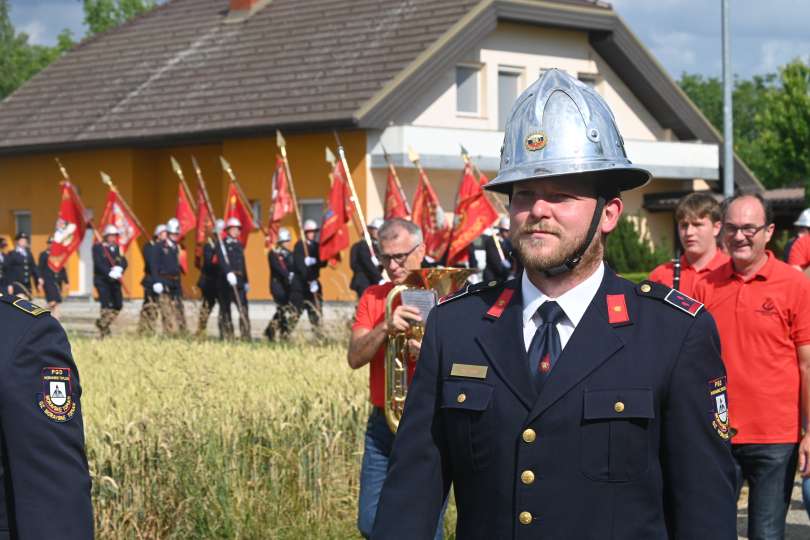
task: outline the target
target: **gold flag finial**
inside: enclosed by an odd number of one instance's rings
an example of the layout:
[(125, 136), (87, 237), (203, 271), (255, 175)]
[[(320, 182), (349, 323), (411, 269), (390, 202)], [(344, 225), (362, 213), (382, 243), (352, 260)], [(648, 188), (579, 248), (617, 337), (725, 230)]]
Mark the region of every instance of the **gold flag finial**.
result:
[(170, 160), (172, 165), (172, 167), (176, 175), (182, 180), (184, 179), (184, 175), (183, 174), (182, 169), (179, 163), (174, 157), (175, 156), (170, 156)]
[(70, 180), (68, 173), (66, 169), (63, 165), (58, 157), (55, 160), (60, 171), (64, 179), (64, 180), (69, 182)]
[(100, 171), (100, 175), (103, 183), (113, 190), (117, 190), (111, 179), (110, 175), (102, 171)]
[(228, 174), (231, 179), (235, 179), (235, 176), (232, 169), (230, 164), (229, 163), (224, 157), (220, 155), (220, 159), (221, 165), (224, 171)]
[(470, 159), (469, 154), (465, 147), (460, 143), (459, 143), (461, 151), (461, 155), (464, 162), (466, 164), (470, 162)]
[(417, 165), (420, 160), (420, 157), (418, 153), (414, 150), (412, 146), (408, 145), (408, 154), (409, 160), (413, 163)]
[(336, 157), (329, 147), (327, 145), (325, 148), (325, 159), (334, 169), (334, 167), (336, 163)]

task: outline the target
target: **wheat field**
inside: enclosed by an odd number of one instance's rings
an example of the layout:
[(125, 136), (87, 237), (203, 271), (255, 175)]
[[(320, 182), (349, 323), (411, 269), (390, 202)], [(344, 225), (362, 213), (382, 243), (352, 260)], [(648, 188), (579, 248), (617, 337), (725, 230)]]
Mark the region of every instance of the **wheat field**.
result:
[(351, 371), (345, 362), (345, 342), (281, 345), (117, 337), (102, 341), (74, 336), (71, 340), (84, 392), (82, 400), (88, 456), (92, 478), (97, 537), (107, 539), (345, 539), (358, 537), (355, 526), (358, 479), (368, 407), (367, 370)]

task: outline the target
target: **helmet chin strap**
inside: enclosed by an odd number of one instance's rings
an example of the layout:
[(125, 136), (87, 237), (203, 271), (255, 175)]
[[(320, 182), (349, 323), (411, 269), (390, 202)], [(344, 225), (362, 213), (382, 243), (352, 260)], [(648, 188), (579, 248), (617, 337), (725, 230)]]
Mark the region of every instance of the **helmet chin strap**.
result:
[(546, 277), (556, 277), (572, 270), (581, 262), (583, 255), (592, 241), (598, 227), (604, 207), (606, 203), (606, 197), (601, 194), (597, 194), (597, 202), (587, 235), (580, 246), (571, 257), (566, 260), (561, 264), (543, 271)]

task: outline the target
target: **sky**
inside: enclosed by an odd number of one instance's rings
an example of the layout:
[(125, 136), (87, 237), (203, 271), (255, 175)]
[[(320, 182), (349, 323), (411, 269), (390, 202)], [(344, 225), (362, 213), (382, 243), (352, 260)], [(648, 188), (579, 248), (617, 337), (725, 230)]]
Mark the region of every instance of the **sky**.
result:
[[(721, 77), (721, 0), (608, 0), (632, 30), (672, 76), (677, 79), (684, 72)], [(734, 74), (742, 78), (749, 78), (753, 75), (775, 72), (778, 67), (799, 56), (810, 62), (810, 0), (730, 0), (732, 65)], [(59, 32), (65, 28), (71, 29), (75, 38), (80, 38), (85, 32), (81, 0), (10, 0), (12, 21), (17, 29), (29, 34), (31, 43), (54, 45)]]

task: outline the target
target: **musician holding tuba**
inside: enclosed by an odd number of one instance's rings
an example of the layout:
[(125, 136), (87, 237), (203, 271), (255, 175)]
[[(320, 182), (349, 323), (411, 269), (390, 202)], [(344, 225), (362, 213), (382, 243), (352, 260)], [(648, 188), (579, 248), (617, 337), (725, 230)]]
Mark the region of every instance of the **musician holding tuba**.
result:
[[(351, 369), (358, 369), (370, 363), (370, 396), (373, 408), (367, 423), (364, 453), (361, 467), (358, 518), (358, 527), (364, 538), (370, 538), (380, 493), (384, 482), (394, 435), (386, 420), (385, 407), (385, 357), (389, 339), (404, 333), (408, 335), (403, 356), (407, 356), (407, 381), (412, 377), (420, 350), (421, 340), (408, 333), (411, 328), (419, 326), (423, 322), (418, 307), (400, 304), (390, 309), (390, 317), (386, 320), (386, 306), (389, 294), (395, 287), (404, 284), (413, 271), (420, 269), (425, 255), (425, 248), (421, 231), (415, 223), (397, 218), (383, 222), (378, 232), (380, 247), (379, 260), (391, 281), (381, 285), (373, 285), (365, 290), (357, 305), (347, 357)], [(435, 538), (442, 539), (442, 520), (440, 516)]]

